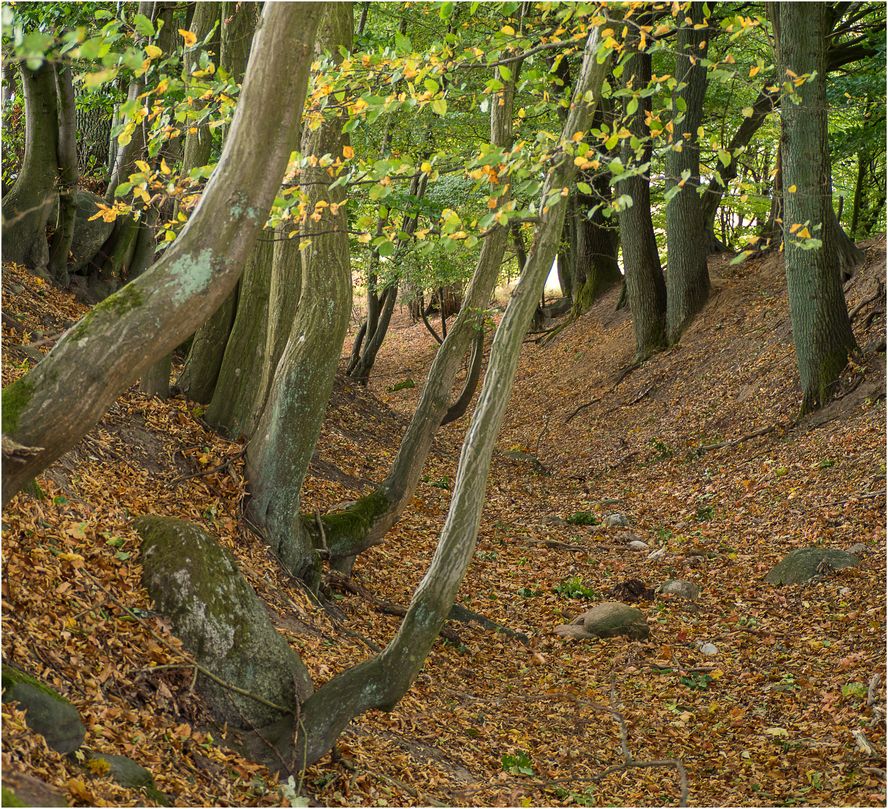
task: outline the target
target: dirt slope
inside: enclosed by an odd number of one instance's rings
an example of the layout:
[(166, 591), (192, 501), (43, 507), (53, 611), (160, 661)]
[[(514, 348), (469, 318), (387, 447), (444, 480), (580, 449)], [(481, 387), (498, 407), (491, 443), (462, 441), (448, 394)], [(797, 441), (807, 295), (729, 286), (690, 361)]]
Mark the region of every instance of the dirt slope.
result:
[[(676, 804), (680, 788), (673, 765), (603, 772), (623, 762), (620, 734), (636, 760), (678, 759), (685, 765), (691, 804), (877, 804), (885, 800), (879, 762), (854, 742), (856, 730), (884, 757), (884, 665), (885, 644), (884, 355), (873, 352), (843, 383), (840, 419), (793, 425), (798, 396), (780, 263), (773, 257), (735, 267), (713, 262), (715, 297), (679, 345), (614, 383), (631, 357), (631, 324), (612, 294), (547, 344), (527, 344), (494, 467), (475, 561), (460, 595), (462, 603), (531, 637), (530, 647), (471, 625), (452, 624), (463, 645), (438, 643), (417, 685), (392, 713), (364, 716), (343, 736), (340, 761), (325, 760), (307, 771), (304, 786), (315, 801), (328, 804)], [(186, 670), (140, 671), (184, 660), (159, 618), (134, 619), (122, 607), (151, 609), (139, 580), (138, 548), (130, 515), (151, 511), (195, 519), (229, 547), (318, 682), (365, 657), (391, 636), (398, 622), (353, 594), (322, 610), (282, 575), (262, 544), (237, 519), (243, 483), (238, 447), (205, 431), (189, 402), (152, 402), (133, 390), (121, 398), (96, 430), (40, 480), (43, 499), (19, 496), (3, 518), (3, 653), (67, 694), (86, 718), (89, 747), (136, 757), (177, 804), (279, 804), (274, 777), (213, 742)], [(370, 392), (339, 384), (307, 487), (306, 506), (321, 509), (350, 498), (384, 473), (419, 390), (388, 391), (408, 376), (420, 385), (435, 347), (430, 337), (401, 314), (381, 353)], [(386, 543), (359, 560), (355, 580), (379, 597), (404, 604), (425, 569), (442, 525), (466, 419), (444, 428), (414, 505)], [(650, 641), (566, 641), (551, 632), (631, 577), (653, 587), (673, 575), (701, 585), (702, 597), (692, 604), (664, 597), (640, 603), (652, 629)], [(76, 303), (13, 269), (4, 271), (4, 351), (4, 383), (78, 313)], [(140, 805), (146, 800), (47, 750), (10, 705), (4, 705), (3, 768), (26, 770), (65, 790), (71, 803)], [(845, 548), (862, 541), (872, 548), (861, 565), (805, 587), (770, 588), (761, 577), (789, 549), (818, 543)], [(623, 512), (636, 536), (664, 554), (653, 561), (624, 547), (625, 531), (568, 525), (564, 519), (577, 511)], [(848, 288), (849, 307), (866, 299), (884, 274), (884, 238), (867, 244), (868, 261)], [(869, 347), (884, 331), (884, 314), (871, 317), (874, 301), (854, 318), (858, 342)], [(576, 576), (587, 595), (570, 599), (552, 589)], [(696, 447), (740, 438), (770, 426), (768, 434), (700, 453)], [(717, 655), (702, 655), (697, 642), (715, 644)], [(883, 675), (868, 701), (866, 690), (877, 672)]]

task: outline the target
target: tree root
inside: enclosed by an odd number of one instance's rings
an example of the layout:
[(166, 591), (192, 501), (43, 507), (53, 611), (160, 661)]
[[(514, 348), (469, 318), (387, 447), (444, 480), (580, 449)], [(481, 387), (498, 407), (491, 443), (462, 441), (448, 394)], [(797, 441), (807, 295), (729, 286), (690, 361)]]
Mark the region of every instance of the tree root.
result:
[(701, 454), (707, 451), (728, 447), (732, 447), (757, 437), (765, 435), (775, 430), (777, 425), (770, 425), (739, 437), (735, 439), (708, 444), (701, 445), (696, 448), (696, 452)]

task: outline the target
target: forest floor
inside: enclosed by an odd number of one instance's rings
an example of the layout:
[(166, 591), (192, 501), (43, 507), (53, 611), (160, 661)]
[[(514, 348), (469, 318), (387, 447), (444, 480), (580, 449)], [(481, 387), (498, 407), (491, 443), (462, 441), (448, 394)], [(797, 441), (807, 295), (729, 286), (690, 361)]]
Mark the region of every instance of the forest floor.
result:
[[(781, 261), (773, 255), (733, 267), (725, 257), (712, 260), (713, 298), (678, 345), (624, 376), (632, 354), (632, 324), (613, 292), (547, 342), (527, 341), (492, 469), (477, 550), (458, 601), (529, 637), (528, 643), (469, 624), (449, 623), (461, 642), (437, 642), (415, 686), (390, 714), (377, 712), (358, 718), (342, 737), (336, 762), (329, 756), (307, 770), (301, 786), (312, 803), (334, 805), (677, 805), (683, 765), (690, 805), (884, 805), (885, 795), (885, 444), (883, 295), (866, 302), (885, 278), (885, 239), (865, 243), (867, 259), (847, 288), (858, 343), (869, 352), (845, 375), (838, 400), (820, 415), (795, 421), (799, 399)], [(132, 388), (80, 445), (39, 478), (40, 497), (19, 494), (3, 515), (3, 656), (54, 686), (80, 709), (93, 750), (128, 755), (147, 767), (175, 805), (284, 805), (275, 776), (231, 752), (209, 725), (187, 670), (146, 668), (188, 661), (163, 620), (155, 617), (140, 581), (139, 546), (131, 517), (149, 511), (193, 520), (221, 539), (319, 683), (367, 656), (391, 637), (399, 621), (365, 596), (338, 593), (325, 609), (281, 573), (265, 546), (238, 519), (244, 484), (240, 446), (205, 429), (198, 408), (184, 399), (151, 400)], [(384, 475), (416, 400), (436, 346), (431, 336), (400, 312), (381, 351), (368, 391), (339, 380), (306, 485), (304, 504), (311, 511), (352, 499)], [(411, 508), (384, 543), (359, 559), (354, 580), (375, 598), (405, 605), (428, 564), (445, 516), (467, 417), (442, 429)], [(32, 364), (84, 308), (15, 267), (4, 268), (3, 384)], [(3, 772), (36, 775), (63, 792), (72, 805), (144, 805), (148, 799), (48, 749), (11, 702), (3, 706)], [(552, 633), (599, 600), (622, 600), (630, 578), (653, 588), (670, 578), (689, 579), (702, 589), (695, 602), (659, 595), (639, 603), (652, 629), (649, 640), (567, 640)], [(845, 549), (860, 542), (869, 547), (860, 564), (801, 586), (771, 587), (762, 578), (789, 550), (817, 544)], [(626, 515), (629, 528), (573, 525), (566, 520), (577, 512)], [(628, 549), (628, 538), (649, 544), (643, 552)]]

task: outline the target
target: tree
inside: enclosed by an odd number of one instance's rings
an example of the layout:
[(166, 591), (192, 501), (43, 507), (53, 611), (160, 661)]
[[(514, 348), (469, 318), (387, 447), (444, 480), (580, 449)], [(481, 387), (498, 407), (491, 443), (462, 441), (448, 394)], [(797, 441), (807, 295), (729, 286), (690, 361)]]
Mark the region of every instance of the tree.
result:
[(675, 77), (678, 83), (672, 97), (673, 109), (678, 112), (673, 120), (672, 144), (667, 156), (667, 190), (679, 189), (666, 208), (667, 247), (668, 261), (666, 277), (667, 299), (667, 336), (669, 343), (676, 343), (695, 314), (703, 307), (708, 297), (710, 286), (701, 199), (698, 193), (700, 174), (698, 130), (701, 124), (707, 77), (706, 69), (701, 63), (707, 52), (709, 29), (704, 23), (704, 3), (691, 3), (684, 21), (677, 30)]
[(781, 143), (784, 199), (783, 233), (787, 282), (794, 342), (802, 389), (801, 412), (808, 412), (827, 403), (855, 345), (843, 292), (830, 223), (833, 216), (825, 84), (826, 50), (829, 31), (829, 8), (824, 4), (781, 3), (772, 11), (777, 43), (777, 55), (785, 97), (781, 105), (782, 130)]
[[(635, 361), (643, 361), (666, 346), (666, 290), (651, 215), (650, 184), (645, 172), (640, 172), (617, 182), (617, 194), (629, 196), (631, 204), (620, 207), (619, 216), (627, 297), (632, 315), (636, 346)], [(622, 148), (623, 164), (629, 166), (634, 162), (651, 165), (652, 145), (644, 118), (650, 113), (650, 99), (641, 97), (636, 103), (634, 111), (630, 111), (631, 98), (626, 97), (623, 111), (629, 131), (642, 143), (639, 154), (632, 150), (630, 141), (624, 140)], [(633, 50), (625, 65), (624, 78), (626, 87), (638, 91), (646, 89), (651, 77), (651, 56), (640, 50)], [(638, 37), (634, 37), (633, 47), (638, 48)]]
[[(307, 127), (302, 140), (302, 153), (309, 159), (300, 176), (307, 209), (299, 230), (309, 240), (301, 258), (302, 295), (289, 338), (275, 372), (267, 400), (247, 452), (247, 475), (251, 486), (247, 514), (286, 568), (294, 575), (316, 586), (320, 574), (311, 534), (303, 528), (299, 507), (302, 484), (322, 425), (350, 315), (352, 283), (343, 188), (331, 187), (337, 178), (320, 161), (324, 155), (341, 155), (347, 143), (342, 130), (342, 117), (337, 111), (314, 129)], [(318, 52), (329, 51), (337, 59), (352, 48), (353, 24), (351, 2), (330, 5), (318, 36)]]
[[(27, 449), (6, 460), (3, 469), (4, 504), (38, 472), (73, 446), (95, 424), (117, 395), (149, 365), (177, 346), (222, 302), (236, 282), (274, 198), (295, 143), (292, 122), (302, 109), (320, 7), (310, 4), (269, 4), (264, 11), (255, 57), (250, 62), (229, 140), (198, 208), (176, 241), (147, 272), (94, 308), (59, 340), (51, 355), (3, 391), (3, 434)], [(266, 148), (255, 149), (257, 138)]]

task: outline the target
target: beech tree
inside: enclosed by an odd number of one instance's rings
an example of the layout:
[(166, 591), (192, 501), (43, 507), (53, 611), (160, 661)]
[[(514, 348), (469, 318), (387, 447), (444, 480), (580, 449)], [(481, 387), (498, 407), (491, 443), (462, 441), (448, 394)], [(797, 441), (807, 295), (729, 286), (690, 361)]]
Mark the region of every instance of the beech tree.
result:
[[(4, 504), (32, 477), (70, 448), (97, 422), (116, 396), (150, 364), (179, 345), (220, 304), (235, 283), (269, 209), (295, 144), (292, 122), (302, 109), (315, 33), (321, 9), (314, 4), (279, 4), (265, 6), (255, 56), (251, 60), (226, 147), (198, 208), (177, 240), (148, 271), (95, 307), (60, 339), (49, 356), (24, 376), (3, 389), (3, 434), (18, 447), (6, 455), (3, 470)], [(266, 145), (261, 151), (255, 148), (257, 137)]]
[[(834, 239), (830, 157), (827, 132), (827, 106), (825, 88), (826, 49), (829, 30), (829, 7), (824, 4), (779, 3), (772, 11), (777, 38), (778, 61), (785, 97), (781, 106), (782, 129), (781, 146), (784, 196), (783, 233), (786, 273), (794, 342), (802, 390), (801, 412), (806, 412), (826, 404), (833, 391), (855, 345), (843, 292)], [(803, 80), (797, 88), (796, 82), (801, 76)]]

